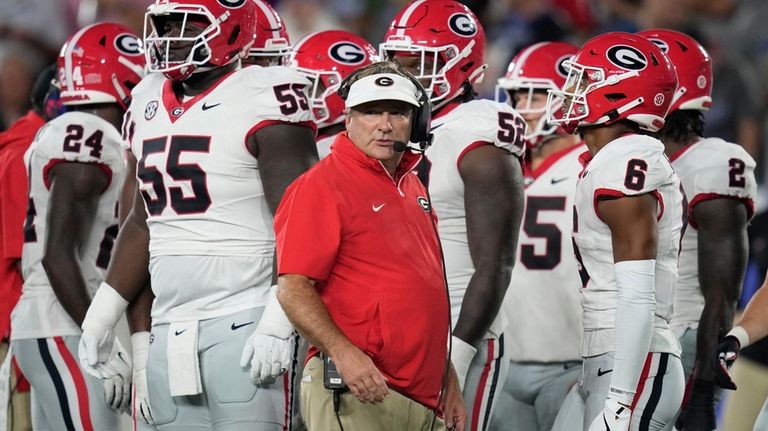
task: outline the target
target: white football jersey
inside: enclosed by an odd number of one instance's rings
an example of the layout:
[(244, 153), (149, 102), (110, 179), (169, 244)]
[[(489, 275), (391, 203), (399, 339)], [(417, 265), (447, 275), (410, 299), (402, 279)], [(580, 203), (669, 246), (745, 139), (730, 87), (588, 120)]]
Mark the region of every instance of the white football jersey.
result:
[(278, 123), (299, 123), (312, 125), (305, 89), (309, 83), (303, 75), (291, 69), (277, 66), (268, 68), (248, 67), (233, 72), (204, 93), (184, 101), (177, 100), (169, 81), (162, 74), (149, 74), (133, 91), (132, 104), (125, 117), (123, 131), (130, 149), (137, 158), (137, 176), (148, 216), (147, 222), (150, 232), (150, 270), (156, 299), (152, 311), (154, 322), (209, 318), (260, 305), (269, 286), (274, 248), (273, 218), (264, 196), (257, 160), (247, 149), (246, 139), (260, 128)]
[(57, 164), (70, 162), (94, 164), (100, 167), (109, 177), (109, 184), (100, 196), (95, 216), (84, 244), (78, 251), (81, 272), (90, 295), (94, 294), (104, 277), (117, 231), (117, 203), (125, 172), (125, 165), (119, 131), (104, 119), (89, 113), (75, 111), (64, 114), (46, 124), (39, 132), (24, 157), (29, 176), (29, 196), (27, 216), (24, 228), (24, 244), (22, 254), (22, 273), (24, 280), (21, 297), (12, 314), (13, 339), (42, 338), (56, 336), (80, 335), (81, 331), (56, 298), (42, 264), (45, 245), (50, 189), (49, 170)]
[(560, 362), (580, 360), (581, 327), (580, 280), (572, 246), (573, 206), (577, 178), (582, 169), (578, 158), (587, 148), (581, 144), (560, 151), (549, 156), (526, 180), (525, 199), (526, 207), (519, 237), (517, 254), (510, 285), (505, 298), (504, 307), (510, 328), (514, 328), (515, 336), (507, 338), (511, 360), (519, 362)]
[(335, 140), (338, 134), (329, 135), (320, 137), (319, 136), (316, 143), (319, 157), (320, 161), (321, 160), (329, 155), (331, 151), (331, 145)]
[[(745, 204), (750, 218), (754, 213), (755, 206), (756, 186), (754, 171), (756, 164), (752, 157), (740, 146), (717, 138), (707, 138), (686, 147), (671, 157), (672, 165), (679, 177), (688, 200), (689, 216), (696, 204), (705, 200), (723, 198), (740, 200)], [(678, 337), (688, 328), (697, 328), (704, 306), (704, 298), (699, 287), (698, 260), (698, 233), (696, 223), (690, 223), (684, 234), (679, 263), (679, 276), (675, 294), (672, 327)]]
[(618, 302), (618, 291), (615, 278), (611, 233), (608, 225), (603, 222), (597, 212), (597, 202), (602, 197), (632, 196), (650, 193), (658, 200), (658, 238), (655, 277), (655, 294), (656, 302), (651, 351), (679, 354), (680, 348), (676, 338), (669, 328), (672, 311), (674, 291), (677, 277), (678, 254), (681, 234), (685, 221), (684, 198), (679, 181), (664, 153), (664, 145), (656, 139), (646, 136), (632, 134), (616, 139), (605, 146), (588, 162), (577, 183), (573, 236), (577, 247), (575, 251), (582, 264), (582, 281), (586, 281), (582, 294), (584, 341), (582, 345), (582, 356), (587, 357), (613, 351), (615, 314)]
[[(524, 156), (523, 136), (525, 132), (525, 123), (521, 116), (509, 105), (486, 100), (474, 100), (456, 105), (453, 109), (434, 118), (431, 124), (434, 137), (432, 146), (425, 153), (429, 170), (429, 188), (432, 204), (439, 218), (438, 227), (445, 258), (445, 264), (450, 294), (451, 309), (453, 324), (456, 324), (466, 288), (475, 270), (470, 254), (467, 236), (466, 217), (464, 202), (464, 186), (458, 167), (464, 154), (479, 145), (491, 144), (504, 149), (519, 158)], [(503, 309), (492, 326), (493, 332), (497, 334), (506, 326)]]

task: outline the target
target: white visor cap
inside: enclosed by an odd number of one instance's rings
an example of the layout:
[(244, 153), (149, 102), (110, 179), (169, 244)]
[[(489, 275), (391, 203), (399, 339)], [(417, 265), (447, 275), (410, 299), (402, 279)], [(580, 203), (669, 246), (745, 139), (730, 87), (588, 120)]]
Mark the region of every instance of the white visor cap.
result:
[(346, 101), (346, 108), (352, 108), (368, 102), (383, 100), (393, 100), (405, 102), (416, 107), (420, 106), (419, 102), (418, 91), (415, 84), (409, 79), (400, 75), (391, 73), (384, 73), (367, 76), (356, 81), (351, 86)]

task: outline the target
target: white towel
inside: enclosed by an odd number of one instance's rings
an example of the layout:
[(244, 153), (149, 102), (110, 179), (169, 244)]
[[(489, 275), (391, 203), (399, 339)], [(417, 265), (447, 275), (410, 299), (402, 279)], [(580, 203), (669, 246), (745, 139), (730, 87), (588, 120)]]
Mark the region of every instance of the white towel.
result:
[(171, 396), (183, 396), (200, 394), (202, 390), (198, 353), (198, 321), (175, 322), (169, 325), (167, 351), (169, 387)]

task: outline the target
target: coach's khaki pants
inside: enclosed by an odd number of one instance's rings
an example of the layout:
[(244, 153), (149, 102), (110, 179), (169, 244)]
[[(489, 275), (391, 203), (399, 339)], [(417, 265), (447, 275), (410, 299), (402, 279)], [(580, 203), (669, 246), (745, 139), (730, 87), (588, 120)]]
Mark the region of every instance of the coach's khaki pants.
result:
[[(359, 402), (353, 394), (347, 392), (341, 396), (339, 418), (345, 431), (431, 431), (446, 431), (443, 420), (434, 417), (433, 412), (426, 407), (390, 389), (387, 397), (380, 404), (368, 404)], [(339, 425), (333, 409), (332, 393), (323, 387), (323, 362), (317, 357), (312, 357), (304, 369), (301, 386), (301, 403), (302, 415), (309, 431), (339, 431)]]

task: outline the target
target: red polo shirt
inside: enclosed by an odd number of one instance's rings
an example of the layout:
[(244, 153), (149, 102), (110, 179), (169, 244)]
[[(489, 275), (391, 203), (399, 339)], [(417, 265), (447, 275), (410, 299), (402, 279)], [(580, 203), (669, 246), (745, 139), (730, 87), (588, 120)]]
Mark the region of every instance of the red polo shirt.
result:
[[(380, 162), (365, 155), (344, 133), (340, 133), (333, 144), (331, 154), (292, 183), (287, 190), (275, 216), (278, 268), (279, 274), (301, 274), (318, 282), (314, 285), (334, 321), (351, 342), (368, 354), (387, 379), (388, 386), (406, 396), (436, 410), (447, 353), (447, 338), (449, 330), (449, 311), (435, 222), (428, 210), (427, 195), (413, 170), (421, 157), (406, 151), (394, 177), (390, 176)], [(318, 352), (312, 347), (310, 357)]]
[(25, 152), (32, 142), (39, 128), (44, 124), (44, 120), (31, 110), (27, 115), (18, 120), (6, 131), (0, 134), (0, 339), (9, 336), (10, 314), (21, 293), (22, 279), (17, 265), (20, 259), (23, 245), (23, 228), (27, 207), (27, 176), (23, 158)]

